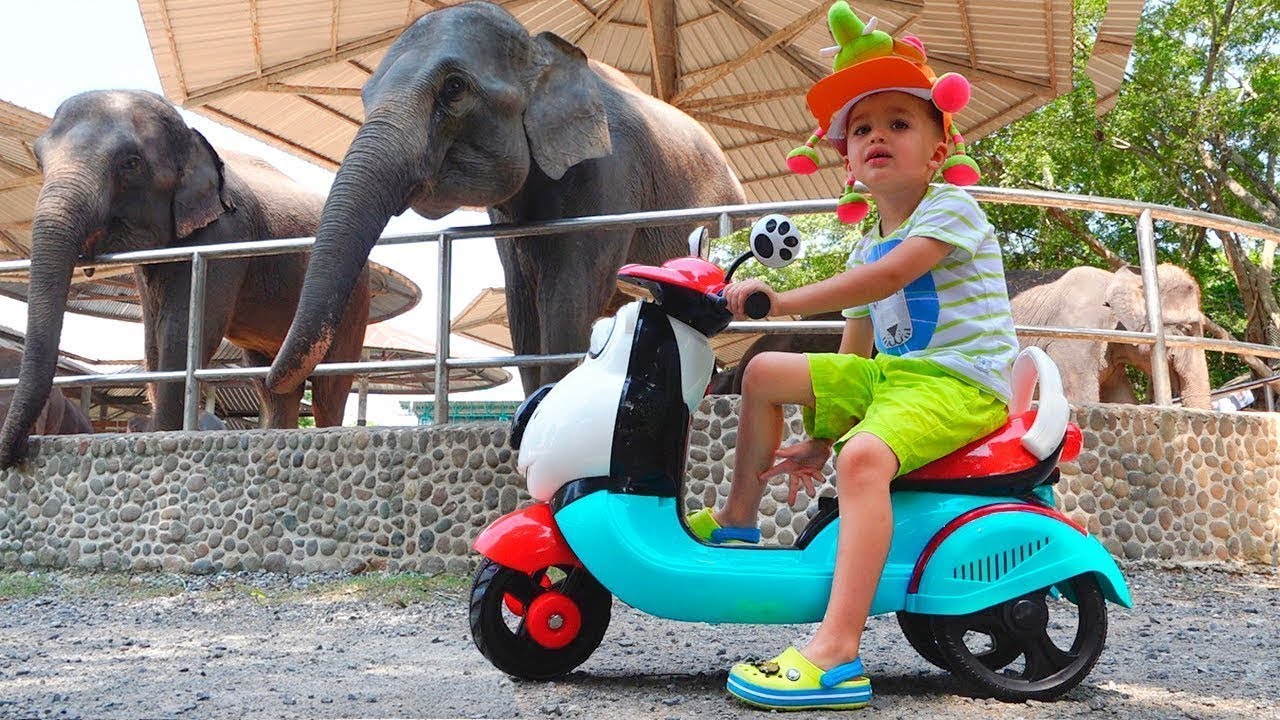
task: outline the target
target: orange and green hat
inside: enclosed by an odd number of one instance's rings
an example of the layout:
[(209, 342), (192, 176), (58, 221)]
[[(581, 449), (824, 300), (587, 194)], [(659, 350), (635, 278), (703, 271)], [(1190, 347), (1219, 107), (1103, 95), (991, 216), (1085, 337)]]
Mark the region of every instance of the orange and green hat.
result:
[[(942, 112), (944, 132), (954, 144), (954, 151), (942, 168), (944, 179), (956, 185), (968, 185), (978, 182), (979, 176), (976, 164), (967, 156), (963, 138), (953, 130), (953, 116), (967, 105), (971, 92), (969, 81), (955, 72), (938, 77), (928, 65), (923, 43), (912, 35), (897, 39), (876, 29), (876, 17), (863, 24), (845, 0), (838, 0), (828, 11), (828, 26), (838, 46), (824, 50), (823, 55), (834, 55), (833, 73), (816, 83), (805, 98), (818, 126), (808, 141), (788, 154), (787, 165), (793, 172), (807, 174), (817, 170), (818, 160), (815, 144), (824, 136), (843, 158), (847, 155), (846, 129), (848, 113), (862, 99), (875, 93), (893, 91), (904, 92), (932, 102)], [(846, 222), (856, 222), (866, 215), (866, 199), (852, 190), (855, 180), (850, 174), (837, 211)]]

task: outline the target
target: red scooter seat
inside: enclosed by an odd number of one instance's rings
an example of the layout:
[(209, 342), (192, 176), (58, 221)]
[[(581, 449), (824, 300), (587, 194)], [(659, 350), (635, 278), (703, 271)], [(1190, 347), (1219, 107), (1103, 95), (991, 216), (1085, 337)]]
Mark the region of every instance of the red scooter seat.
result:
[[(1068, 420), (1070, 411), (1061, 388), (1061, 379), (1055, 364), (1039, 348), (1027, 348), (1019, 354), (1013, 369), (1013, 397), (1010, 403), (1010, 419), (1000, 429), (895, 480), (892, 488), (949, 492), (1022, 492), (1056, 478), (1055, 470), (1059, 462), (1073, 460), (1083, 446), (1080, 429)], [(1038, 384), (1040, 397), (1038, 410), (1030, 410), (1031, 397)]]

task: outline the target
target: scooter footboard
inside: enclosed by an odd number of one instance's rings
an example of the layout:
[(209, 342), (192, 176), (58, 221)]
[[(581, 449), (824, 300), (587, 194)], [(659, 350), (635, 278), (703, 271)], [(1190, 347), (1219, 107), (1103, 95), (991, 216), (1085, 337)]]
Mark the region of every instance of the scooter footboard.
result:
[(1058, 512), (1044, 508), (1029, 510), (1027, 505), (1010, 503), (983, 507), (955, 519), (935, 535), (921, 555), (908, 586), (905, 608), (909, 612), (937, 615), (969, 614), (1017, 596), (1054, 585), (1079, 574), (1093, 573), (1107, 599), (1126, 607), (1133, 607), (1129, 590), (1113, 558), (1098, 541)]

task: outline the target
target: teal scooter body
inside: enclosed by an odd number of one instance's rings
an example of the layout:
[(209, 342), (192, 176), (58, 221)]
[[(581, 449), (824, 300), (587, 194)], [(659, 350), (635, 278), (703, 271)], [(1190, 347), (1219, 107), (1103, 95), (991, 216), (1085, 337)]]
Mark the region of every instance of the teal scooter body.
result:
[[(578, 499), (555, 514), (556, 523), (572, 551), (590, 573), (623, 602), (646, 613), (675, 620), (721, 623), (807, 623), (821, 620), (830, 591), (840, 519), (834, 518), (802, 547), (711, 545), (695, 539), (680, 521), (675, 499), (598, 491)], [(1103, 547), (1094, 539), (1061, 520), (1032, 512), (996, 512), (966, 524), (944, 539), (920, 569), (918, 588), (908, 592), (925, 548), (952, 520), (984, 507), (1026, 507), (1023, 499), (905, 491), (892, 494), (895, 523), (893, 542), (871, 606), (871, 615), (904, 610), (917, 613), (958, 615), (970, 613), (1084, 573), (1097, 573), (1109, 600), (1130, 607), (1128, 588)], [(965, 568), (967, 576), (959, 578), (956, 568)]]

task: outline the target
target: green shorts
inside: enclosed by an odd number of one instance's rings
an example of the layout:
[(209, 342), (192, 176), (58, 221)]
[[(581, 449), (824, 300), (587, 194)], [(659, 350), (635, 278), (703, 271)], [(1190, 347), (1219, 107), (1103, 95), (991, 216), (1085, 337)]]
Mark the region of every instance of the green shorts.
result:
[(835, 439), (836, 452), (854, 435), (865, 431), (885, 442), (900, 460), (899, 475), (905, 474), (949, 453), (1001, 427), (1008, 420), (1007, 404), (990, 392), (950, 374), (939, 365), (928, 360), (899, 357), (881, 353), (871, 360), (854, 354), (807, 354), (816, 407), (803, 409), (805, 430), (814, 438)]

